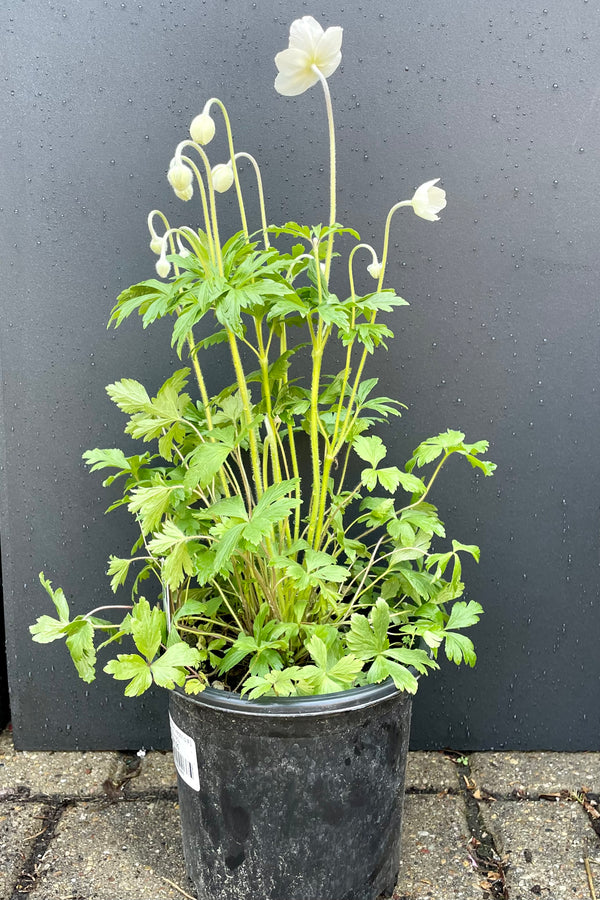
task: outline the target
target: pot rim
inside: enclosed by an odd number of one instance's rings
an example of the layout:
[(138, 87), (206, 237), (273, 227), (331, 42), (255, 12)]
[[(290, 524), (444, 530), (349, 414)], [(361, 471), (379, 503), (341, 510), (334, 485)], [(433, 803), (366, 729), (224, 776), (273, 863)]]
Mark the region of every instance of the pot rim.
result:
[(304, 696), (276, 697), (267, 697), (251, 700), (244, 698), (238, 693), (207, 687), (199, 695), (187, 695), (180, 687), (175, 687), (173, 692), (186, 701), (215, 710), (226, 711), (233, 715), (291, 718), (341, 714), (351, 710), (361, 710), (403, 694), (410, 700), (412, 695), (395, 687), (393, 680), (389, 678), (378, 684), (361, 686), (334, 693)]

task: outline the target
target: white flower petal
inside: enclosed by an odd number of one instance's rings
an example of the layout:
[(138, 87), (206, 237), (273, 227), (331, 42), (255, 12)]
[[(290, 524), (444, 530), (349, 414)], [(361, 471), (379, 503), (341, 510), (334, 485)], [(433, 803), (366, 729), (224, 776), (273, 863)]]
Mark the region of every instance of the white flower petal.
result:
[(289, 96), (299, 95), (318, 82), (319, 76), (315, 72), (313, 67), (317, 68), (323, 77), (327, 77), (333, 73), (341, 61), (341, 46), (343, 29), (337, 26), (329, 27), (325, 32), (320, 24), (310, 15), (294, 21), (291, 26), (288, 48), (276, 55), (275, 61), (279, 74), (275, 82), (275, 88), (279, 93)]
[(311, 61), (311, 57), (305, 50), (298, 48), (289, 48), (278, 53), (275, 57), (275, 63), (278, 70), (283, 74), (289, 74), (299, 71), (310, 71)]
[(290, 26), (289, 47), (295, 47), (306, 50), (310, 49), (314, 50), (319, 40), (323, 34), (323, 27), (311, 16), (305, 16), (300, 19), (295, 20)]
[(293, 75), (287, 75), (280, 73), (275, 80), (275, 89), (284, 96), (296, 96), (303, 93), (309, 88), (316, 84), (319, 79), (317, 75), (313, 73), (309, 76), (304, 73), (300, 73)]
[(319, 41), (315, 53), (315, 63), (325, 77), (329, 77), (337, 68), (341, 60), (341, 46), (343, 33), (343, 29), (338, 26), (334, 26), (327, 29)]
[(417, 188), (414, 194), (411, 202), (414, 212), (419, 216), (429, 221), (436, 221), (440, 218), (436, 214), (446, 206), (446, 194), (444, 190), (435, 186), (440, 179), (438, 178), (426, 182)]
[(294, 96), (302, 93), (318, 81), (318, 76), (311, 69), (311, 59), (305, 51), (297, 48), (290, 48), (280, 52), (275, 58), (275, 62), (280, 74), (276, 78), (275, 89), (280, 93), (286, 96)]

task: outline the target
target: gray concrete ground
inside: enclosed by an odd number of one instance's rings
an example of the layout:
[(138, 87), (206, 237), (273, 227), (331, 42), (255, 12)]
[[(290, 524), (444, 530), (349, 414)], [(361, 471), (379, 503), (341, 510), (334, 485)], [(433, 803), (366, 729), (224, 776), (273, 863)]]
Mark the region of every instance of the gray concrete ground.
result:
[[(394, 900), (538, 900), (600, 900), (600, 753), (476, 753), (469, 757), (452, 759), (441, 753), (411, 753), (407, 775), (402, 864)], [(15, 753), (9, 731), (0, 735), (0, 900), (17, 900), (28, 895), (34, 900), (162, 900), (186, 897), (196, 899), (184, 869), (179, 831), (176, 782), (171, 755), (152, 752), (143, 757), (113, 753)]]

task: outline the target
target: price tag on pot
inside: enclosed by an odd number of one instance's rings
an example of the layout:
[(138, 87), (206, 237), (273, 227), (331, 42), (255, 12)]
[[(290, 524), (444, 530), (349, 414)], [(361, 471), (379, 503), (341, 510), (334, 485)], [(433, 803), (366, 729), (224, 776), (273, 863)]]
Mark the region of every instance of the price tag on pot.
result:
[(174, 761), (177, 771), (182, 779), (192, 788), (198, 792), (200, 789), (199, 774), (195, 742), (191, 737), (184, 732), (174, 723), (173, 719), (169, 716), (173, 750), (173, 755)]

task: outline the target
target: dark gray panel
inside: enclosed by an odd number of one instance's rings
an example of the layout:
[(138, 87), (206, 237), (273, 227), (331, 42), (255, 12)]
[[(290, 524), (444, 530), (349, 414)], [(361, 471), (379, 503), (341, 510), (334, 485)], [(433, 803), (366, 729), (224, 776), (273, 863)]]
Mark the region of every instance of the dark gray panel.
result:
[[(373, 4), (329, 3), (322, 23), (344, 25), (343, 70), (331, 77), (339, 144), (339, 216), (379, 245), (387, 207), (427, 178), (442, 177), (450, 203), (435, 226), (406, 214), (394, 223), (392, 281), (412, 304), (399, 312), (390, 354), (371, 368), (380, 375), (382, 392), (400, 396), (410, 407), (388, 438), (402, 460), (427, 433), (462, 426), (469, 437), (490, 437), (499, 473), (484, 482), (455, 466), (436, 496), (457, 538), (482, 544), (482, 563), (469, 572), (470, 596), (482, 601), (488, 612), (476, 635), (480, 659), (475, 672), (449, 669), (422, 685), (414, 710), (414, 746), (593, 749), (599, 737), (598, 570), (598, 416), (597, 175), (600, 145), (597, 75), (600, 61), (600, 8), (597, 2), (486, 4), (471, 0), (400, 4), (385, 0)], [(9, 668), (16, 739), (19, 747), (165, 745), (164, 698), (130, 702), (104, 677), (89, 688), (74, 681), (61, 648), (31, 646), (26, 627), (46, 605), (36, 575), (42, 567), (82, 611), (110, 600), (104, 559), (133, 540), (126, 518), (102, 516), (110, 498), (79, 460), (84, 449), (120, 441), (121, 419), (102, 391), (107, 382), (126, 375), (157, 385), (174, 363), (160, 328), (143, 334), (137, 323), (106, 333), (106, 318), (118, 290), (152, 273), (144, 217), (156, 205), (180, 222), (192, 213), (172, 198), (164, 176), (173, 147), (209, 95), (220, 95), (230, 109), (239, 146), (270, 162), (265, 170), (270, 218), (323, 219), (327, 149), (322, 100), (315, 91), (292, 100), (274, 94), (272, 56), (286, 45), (290, 18), (319, 11), (274, 0), (192, 4), (106, 1), (59, 6), (8, 2), (2, 28), (6, 120), (3, 127), (1, 372), (3, 416), (2, 542)]]

